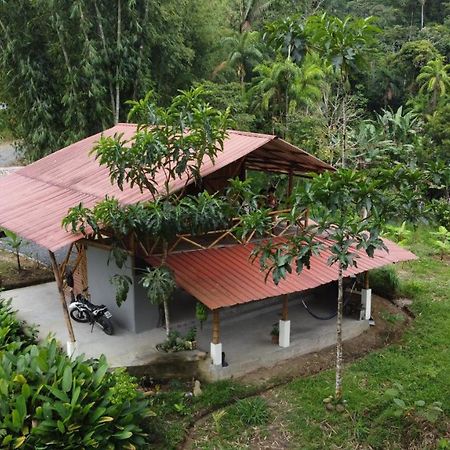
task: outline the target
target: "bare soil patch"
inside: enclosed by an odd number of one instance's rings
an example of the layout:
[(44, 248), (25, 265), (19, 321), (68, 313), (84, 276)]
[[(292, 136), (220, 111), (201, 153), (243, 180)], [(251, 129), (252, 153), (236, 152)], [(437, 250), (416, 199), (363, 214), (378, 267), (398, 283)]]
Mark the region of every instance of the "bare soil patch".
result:
[(23, 256), (20, 258), (22, 269), (20, 273), (17, 268), (16, 256), (13, 254), (4, 250), (0, 250), (0, 288), (7, 290), (52, 281), (54, 280), (53, 272), (36, 261)]

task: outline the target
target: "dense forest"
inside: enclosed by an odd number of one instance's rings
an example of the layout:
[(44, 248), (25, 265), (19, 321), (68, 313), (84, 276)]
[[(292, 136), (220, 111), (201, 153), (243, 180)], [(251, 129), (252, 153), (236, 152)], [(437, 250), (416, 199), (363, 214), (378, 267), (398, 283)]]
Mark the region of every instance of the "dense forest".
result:
[(177, 91), (202, 83), (208, 90), (210, 104), (221, 109), (230, 108), (237, 129), (275, 133), (338, 166), (362, 167), (388, 159), (415, 165), (440, 160), (444, 166), (449, 162), (450, 131), (447, 126), (450, 116), (448, 101), (450, 82), (450, 3), (434, 0), (341, 1), (297, 0), (158, 0), (73, 1), (61, 0), (19, 1), (5, 0), (0, 5), (0, 100), (10, 105), (3, 117), (27, 160), (35, 160), (74, 141), (128, 119), (128, 100), (142, 97), (151, 89), (162, 104), (168, 104)]

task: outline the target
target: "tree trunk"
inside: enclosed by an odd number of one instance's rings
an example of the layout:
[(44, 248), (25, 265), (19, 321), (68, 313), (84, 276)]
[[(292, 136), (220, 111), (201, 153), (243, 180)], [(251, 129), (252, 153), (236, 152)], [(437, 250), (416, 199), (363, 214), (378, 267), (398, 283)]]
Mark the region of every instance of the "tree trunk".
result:
[(144, 0), (144, 12), (143, 21), (141, 25), (140, 42), (139, 51), (137, 61), (137, 74), (136, 78), (134, 82), (133, 93), (133, 99), (136, 99), (138, 95), (138, 88), (139, 84), (142, 79), (142, 72), (141, 68), (142, 68), (143, 53), (145, 42), (145, 34), (144, 30), (148, 21), (149, 9), (149, 4), (148, 0)]
[(344, 94), (342, 104), (343, 132), (342, 153), (342, 168), (345, 168), (346, 164), (345, 158), (346, 154), (347, 140), (347, 115), (346, 106), (347, 96), (348, 95)]
[(17, 266), (19, 274), (22, 270), (20, 259), (20, 256), (18, 248), (16, 251)]
[(120, 83), (119, 79), (120, 75), (120, 68), (119, 70), (120, 62), (120, 55), (121, 33), (121, 0), (118, 0), (117, 5), (117, 53), (116, 72), (115, 95), (115, 105), (114, 124), (117, 124), (119, 122), (120, 106)]
[[(99, 33), (102, 43), (104, 54), (105, 59), (108, 53), (106, 39), (102, 23), (102, 17), (96, 0), (94, 0), (94, 5), (96, 12)], [(109, 89), (111, 105), (111, 111), (113, 120), (114, 122), (116, 108), (115, 103), (113, 88), (112, 82), (109, 79)]]
[(337, 312), (336, 345), (336, 376), (335, 395), (335, 399), (339, 402), (342, 398), (342, 370), (343, 360), (342, 337), (342, 331), (343, 309), (343, 271), (342, 266), (339, 262), (338, 292), (338, 308)]
[[(166, 297), (163, 302), (165, 319), (166, 331), (166, 335), (169, 336), (170, 330), (170, 324), (169, 309), (168, 300)], [(162, 243), (163, 249), (163, 255), (161, 263), (162, 266), (165, 265), (168, 253), (168, 243), (166, 239), (163, 239)]]
[(423, 29), (424, 27), (424, 7), (426, 0), (420, 0), (421, 6), (421, 27), (419, 28)]

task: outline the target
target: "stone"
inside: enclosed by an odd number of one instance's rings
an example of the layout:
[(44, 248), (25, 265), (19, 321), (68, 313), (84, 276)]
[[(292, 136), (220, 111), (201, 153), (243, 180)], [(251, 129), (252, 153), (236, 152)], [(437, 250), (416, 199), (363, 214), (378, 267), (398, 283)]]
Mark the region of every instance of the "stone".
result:
[(195, 380), (194, 384), (193, 393), (194, 397), (198, 397), (198, 396), (202, 395), (201, 385), (199, 380)]
[(335, 408), (333, 404), (331, 403), (326, 403), (326, 405), (325, 406), (328, 411), (333, 411)]

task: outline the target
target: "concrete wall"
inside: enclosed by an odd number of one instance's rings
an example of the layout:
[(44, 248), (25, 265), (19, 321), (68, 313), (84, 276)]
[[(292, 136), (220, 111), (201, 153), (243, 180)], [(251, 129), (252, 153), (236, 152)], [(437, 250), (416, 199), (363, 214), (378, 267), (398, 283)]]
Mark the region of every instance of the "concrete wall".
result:
[[(132, 270), (133, 265), (131, 257), (129, 256), (123, 268), (119, 269), (113, 260), (108, 263), (109, 251), (93, 246), (87, 246), (87, 263), (89, 290), (92, 298), (92, 302), (96, 304), (105, 304), (110, 311), (113, 317), (113, 322), (122, 328), (137, 333), (155, 328), (157, 327), (158, 317), (158, 308), (150, 303), (146, 296), (145, 290), (139, 283), (139, 278)], [(115, 288), (110, 282), (110, 278), (116, 274), (126, 275), (131, 278), (133, 282), (130, 287), (127, 299), (119, 308), (115, 300)]]
[(115, 288), (110, 282), (110, 278), (116, 274), (126, 275), (132, 278), (132, 264), (130, 256), (126, 261), (123, 268), (120, 270), (112, 259), (108, 264), (109, 251), (88, 245), (87, 248), (87, 264), (89, 291), (91, 295), (91, 299), (94, 304), (103, 304), (107, 306), (112, 315), (113, 322), (122, 328), (135, 332), (135, 301), (134, 288), (130, 288), (127, 299), (119, 308), (116, 303), (115, 298)]
[(139, 276), (133, 275), (133, 285), (135, 308), (135, 333), (152, 329), (157, 327), (159, 314), (157, 306), (150, 303), (146, 295), (146, 291), (139, 282)]

